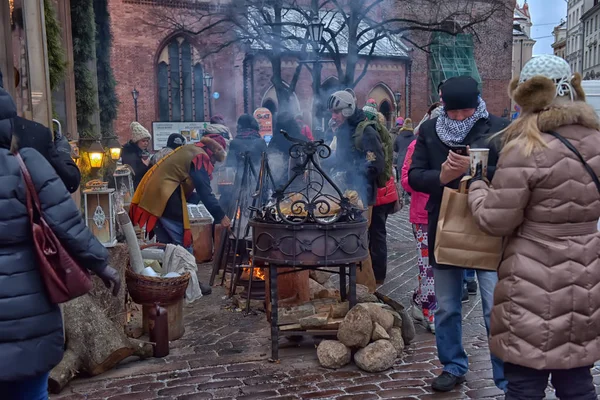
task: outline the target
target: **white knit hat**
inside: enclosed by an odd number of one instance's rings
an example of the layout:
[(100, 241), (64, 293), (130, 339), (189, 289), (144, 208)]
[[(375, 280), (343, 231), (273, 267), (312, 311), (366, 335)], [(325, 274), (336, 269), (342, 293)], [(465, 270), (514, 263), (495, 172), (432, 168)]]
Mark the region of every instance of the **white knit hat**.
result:
[(139, 123), (134, 121), (130, 125), (132, 139), (131, 139), (133, 143), (136, 143), (144, 139), (151, 139), (151, 135), (146, 128), (145, 128), (140, 124)]
[(581, 85), (582, 79), (580, 73), (573, 73), (568, 63), (561, 58), (551, 55), (541, 55), (533, 58), (524, 66), (519, 77), (515, 77), (511, 82), (508, 89), (509, 95), (521, 108), (523, 112), (539, 112), (547, 108), (554, 102), (557, 97), (569, 97), (571, 101), (585, 101), (586, 96)]
[(519, 85), (536, 76), (543, 76), (553, 81), (556, 86), (556, 96), (564, 96), (569, 95), (573, 99), (574, 92), (571, 82), (573, 78), (573, 74), (569, 65), (564, 59), (553, 55), (541, 55), (533, 58), (525, 64), (521, 72), (519, 80)]

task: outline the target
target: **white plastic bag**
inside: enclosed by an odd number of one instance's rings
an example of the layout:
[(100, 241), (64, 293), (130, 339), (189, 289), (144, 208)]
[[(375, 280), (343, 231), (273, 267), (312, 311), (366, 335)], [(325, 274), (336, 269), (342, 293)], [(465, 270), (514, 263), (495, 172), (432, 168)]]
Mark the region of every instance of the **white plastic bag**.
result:
[(170, 244), (166, 246), (163, 265), (163, 271), (168, 273), (173, 272), (182, 274), (187, 271), (192, 275), (185, 293), (186, 304), (189, 304), (202, 297), (202, 291), (201, 291), (197, 275), (197, 265), (194, 256), (187, 251), (184, 247)]

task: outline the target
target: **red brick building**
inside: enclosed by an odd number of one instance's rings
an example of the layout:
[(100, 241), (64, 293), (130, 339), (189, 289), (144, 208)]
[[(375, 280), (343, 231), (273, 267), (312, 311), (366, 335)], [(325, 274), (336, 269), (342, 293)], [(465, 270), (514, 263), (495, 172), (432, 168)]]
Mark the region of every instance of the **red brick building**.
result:
[[(112, 62), (117, 82), (117, 94), (121, 103), (116, 128), (122, 142), (129, 139), (129, 123), (134, 120), (134, 106), (131, 92), (135, 86), (139, 93), (138, 105), (139, 121), (150, 130), (153, 121), (205, 121), (209, 119), (208, 94), (201, 77), (208, 71), (214, 78), (212, 92), (220, 95), (212, 100), (212, 112), (224, 115), (228, 125), (234, 129), (238, 115), (261, 106), (277, 109), (277, 99), (271, 84), (271, 67), (266, 57), (234, 45), (217, 54), (202, 58), (197, 40), (175, 32), (166, 32), (153, 26), (150, 20), (156, 16), (151, 11), (156, 5), (155, 0), (109, 0), (109, 9), (112, 18), (113, 42)], [(492, 113), (501, 115), (511, 106), (505, 90), (511, 78), (512, 42), (512, 10), (515, 0), (506, 0), (507, 8), (505, 14), (498, 14), (476, 27), (477, 35), (437, 35), (429, 53), (411, 48), (409, 43), (395, 45), (393, 54), (387, 54), (384, 45), (369, 64), (368, 72), (355, 88), (361, 106), (369, 98), (375, 98), (381, 111), (392, 121), (398, 107), (400, 115), (420, 119), (433, 100), (438, 81), (456, 75), (471, 74), (482, 82), (482, 95)], [(305, 67), (300, 76), (293, 101), (300, 112), (310, 116), (313, 96), (311, 74)], [(338, 86), (336, 71), (332, 64), (324, 64), (321, 77), (323, 98)], [(294, 58), (286, 58), (282, 69), (283, 79), (289, 82), (297, 65)], [(361, 70), (364, 59), (358, 62), (357, 75)], [(401, 100), (397, 105), (395, 92), (401, 94)]]

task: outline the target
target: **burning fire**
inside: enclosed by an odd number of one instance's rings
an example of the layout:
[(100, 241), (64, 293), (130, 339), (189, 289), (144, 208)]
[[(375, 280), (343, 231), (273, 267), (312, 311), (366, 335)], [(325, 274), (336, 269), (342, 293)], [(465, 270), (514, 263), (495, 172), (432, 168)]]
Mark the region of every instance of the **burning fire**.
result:
[(253, 280), (258, 280), (265, 281), (266, 277), (266, 275), (263, 269), (263, 268), (256, 267), (254, 268), (249, 268), (252, 266), (252, 262), (250, 259), (249, 264), (250, 267), (246, 268), (243, 268), (242, 278), (249, 279), (251, 272), (253, 275)]
[(239, 220), (240, 220), (241, 216), (241, 211), (239, 207), (238, 207), (236, 215), (236, 219)]

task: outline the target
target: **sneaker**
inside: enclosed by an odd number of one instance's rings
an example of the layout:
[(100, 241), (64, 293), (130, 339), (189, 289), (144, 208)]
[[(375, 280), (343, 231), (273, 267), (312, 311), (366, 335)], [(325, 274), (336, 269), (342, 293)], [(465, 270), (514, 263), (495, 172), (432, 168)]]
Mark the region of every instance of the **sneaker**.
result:
[(466, 303), (469, 302), (469, 294), (466, 283), (463, 287), (462, 296), (462, 303)]
[(430, 332), (435, 335), (435, 321), (433, 312), (425, 309), (423, 312), (424, 319), (422, 322), (423, 326)]
[(201, 282), (199, 282), (200, 290), (201, 288), (202, 295), (210, 295), (212, 292), (212, 288), (208, 285)]
[(477, 293), (478, 286), (477, 281), (473, 280), (474, 281), (467, 281), (467, 290), (469, 295), (476, 295)]
[(465, 376), (459, 377), (454, 375), (444, 370), (440, 375), (433, 380), (432, 385), (432, 389), (435, 391), (444, 392), (448, 392), (452, 390), (457, 386), (465, 382)]
[(435, 323), (433, 322), (427, 322), (427, 326), (426, 327), (430, 333), (431, 333), (435, 335)]
[(412, 303), (412, 308), (411, 312), (412, 316), (415, 321), (420, 322), (424, 321), (425, 319), (423, 312), (420, 306), (419, 306), (413, 302)]

